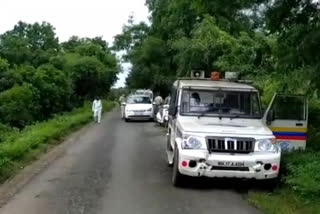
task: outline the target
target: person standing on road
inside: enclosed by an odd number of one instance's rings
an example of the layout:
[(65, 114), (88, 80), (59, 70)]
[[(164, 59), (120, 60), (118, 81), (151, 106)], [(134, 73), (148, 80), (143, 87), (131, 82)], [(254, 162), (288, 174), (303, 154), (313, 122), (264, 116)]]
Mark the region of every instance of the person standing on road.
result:
[(119, 103), (120, 105), (124, 103), (125, 101), (125, 96), (126, 95), (122, 94), (119, 99)]
[(154, 112), (154, 116), (156, 119), (156, 116), (159, 110), (161, 105), (162, 105), (163, 101), (163, 98), (159, 95), (157, 96), (156, 96), (154, 100), (155, 104)]
[(125, 105), (126, 98), (124, 94), (122, 94), (119, 99), (120, 106), (121, 110), (121, 118), (124, 119)]
[(102, 103), (100, 99), (101, 98), (98, 98), (94, 100), (93, 103), (92, 108), (94, 121), (97, 123), (101, 123), (102, 106)]
[(164, 104), (169, 105), (170, 104), (170, 100), (171, 98), (169, 94), (165, 99), (164, 102)]

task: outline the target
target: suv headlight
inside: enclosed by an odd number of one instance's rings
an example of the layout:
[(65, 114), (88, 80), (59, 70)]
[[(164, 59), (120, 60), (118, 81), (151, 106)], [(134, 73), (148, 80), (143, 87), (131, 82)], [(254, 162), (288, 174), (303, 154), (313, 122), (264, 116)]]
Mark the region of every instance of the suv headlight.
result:
[(276, 139), (260, 139), (262, 140), (257, 140), (257, 147), (258, 151), (265, 152), (279, 152), (279, 148), (280, 149), (278, 144), (276, 143)]
[(150, 108), (145, 111), (148, 111), (149, 112), (153, 110), (154, 109)]
[(206, 142), (204, 137), (194, 136), (184, 136), (184, 138), (182, 142), (182, 149), (194, 149), (205, 150), (207, 149)]

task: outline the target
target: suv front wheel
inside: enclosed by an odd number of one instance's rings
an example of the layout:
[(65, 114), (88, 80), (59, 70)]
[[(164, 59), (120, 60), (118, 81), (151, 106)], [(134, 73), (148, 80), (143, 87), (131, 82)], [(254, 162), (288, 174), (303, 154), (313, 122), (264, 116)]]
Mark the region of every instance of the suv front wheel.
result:
[(173, 167), (172, 182), (175, 187), (182, 187), (184, 183), (185, 176), (180, 173), (179, 170), (179, 155), (178, 151), (177, 146), (175, 146), (174, 153)]

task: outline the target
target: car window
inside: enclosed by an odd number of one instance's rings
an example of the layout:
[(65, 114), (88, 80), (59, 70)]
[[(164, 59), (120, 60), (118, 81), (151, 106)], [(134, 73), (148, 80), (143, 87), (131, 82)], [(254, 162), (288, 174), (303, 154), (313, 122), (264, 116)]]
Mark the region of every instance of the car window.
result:
[(275, 99), (274, 103), (272, 107), (273, 110), (275, 115), (275, 119), (288, 119), (301, 120), (305, 120), (305, 98), (302, 96), (286, 96), (278, 95)]
[(127, 101), (127, 104), (151, 104), (151, 99), (148, 97), (142, 96), (140, 97), (129, 97)]
[(258, 96), (256, 92), (225, 91), (207, 90), (197, 90), (191, 89), (189, 90), (183, 90), (182, 97), (182, 113), (197, 115), (202, 114), (212, 114), (235, 115), (247, 117), (261, 117), (261, 113)]

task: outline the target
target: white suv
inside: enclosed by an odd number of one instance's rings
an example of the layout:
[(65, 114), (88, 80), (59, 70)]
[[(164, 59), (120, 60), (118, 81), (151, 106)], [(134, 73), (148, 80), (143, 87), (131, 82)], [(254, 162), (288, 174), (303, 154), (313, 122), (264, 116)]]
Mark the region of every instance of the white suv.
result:
[[(219, 81), (186, 79), (184, 80), (177, 80), (174, 84), (171, 93), (171, 100), (169, 110), (169, 117), (167, 151), (169, 165), (173, 165), (173, 172), (172, 179), (173, 185), (177, 186), (181, 185), (185, 176), (227, 177), (265, 179), (270, 179), (277, 178), (280, 166), (281, 148), (277, 132), (272, 133), (272, 124), (278, 124), (278, 127), (273, 127), (276, 130), (283, 128), (297, 130), (297, 123), (293, 120), (289, 120), (281, 125), (275, 115), (275, 105), (271, 105), (264, 117), (261, 110), (259, 94), (257, 90), (250, 85), (227, 81)], [(304, 121), (300, 120), (301, 130), (306, 128), (306, 116)]]

